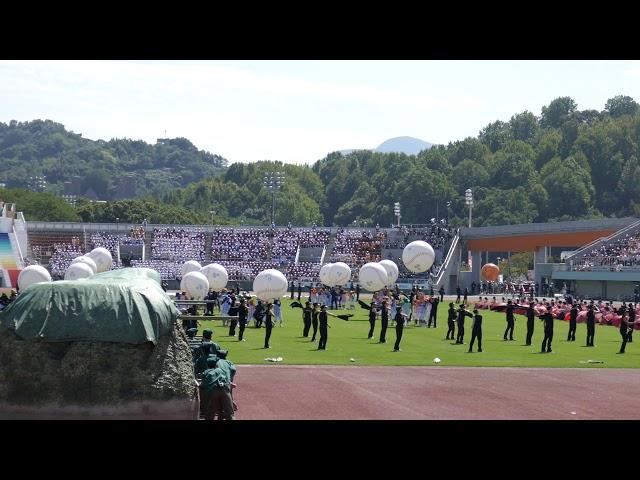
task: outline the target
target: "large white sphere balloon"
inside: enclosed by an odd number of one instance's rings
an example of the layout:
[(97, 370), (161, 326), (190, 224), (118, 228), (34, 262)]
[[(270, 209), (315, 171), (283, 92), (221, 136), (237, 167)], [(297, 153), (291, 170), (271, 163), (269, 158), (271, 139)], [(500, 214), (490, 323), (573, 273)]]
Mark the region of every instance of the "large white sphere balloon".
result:
[(187, 293), (191, 297), (196, 300), (202, 300), (209, 291), (209, 283), (206, 276), (200, 272), (193, 271), (185, 273), (181, 280), (180, 286), (181, 290)]
[(269, 301), (281, 297), (287, 293), (288, 281), (283, 273), (274, 269), (268, 269), (259, 273), (255, 278), (253, 284), (253, 292), (260, 300)]
[(76, 280), (93, 277), (94, 273), (91, 267), (85, 263), (79, 262), (69, 266), (69, 267), (66, 271), (64, 279), (67, 280)]
[(80, 263), (84, 263), (88, 265), (92, 269), (94, 274), (97, 273), (97, 266), (96, 264), (90, 257), (86, 256), (79, 256), (74, 259), (71, 263), (71, 264)]
[(184, 263), (181, 269), (181, 276), (184, 277), (187, 273), (192, 272), (200, 272), (202, 268), (201, 264), (195, 260), (191, 260)]
[(202, 267), (200, 272), (205, 275), (209, 283), (209, 288), (215, 290), (220, 290), (226, 286), (228, 281), (228, 273), (225, 267), (217, 263), (213, 263)]
[(378, 263), (383, 266), (387, 272), (388, 277), (388, 281), (387, 286), (393, 285), (398, 278), (399, 274), (399, 270), (396, 264), (390, 260), (386, 259), (379, 262)]
[(332, 263), (327, 263), (321, 267), (319, 274), (320, 281), (325, 285), (330, 286), (335, 286), (333, 285), (335, 284), (331, 283), (330, 272), (333, 265)]
[(346, 263), (342, 262), (337, 262), (332, 264), (328, 274), (328, 278), (332, 285), (333, 286), (341, 286), (346, 284), (349, 280), (351, 276), (351, 269)]
[(101, 247), (97, 247), (87, 254), (85, 255), (94, 261), (97, 267), (97, 273), (104, 272), (110, 270), (113, 262), (113, 259), (110, 251), (105, 248)]
[(22, 269), (18, 277), (18, 287), (23, 290), (32, 284), (42, 282), (51, 282), (52, 278), (49, 272), (43, 267), (39, 265), (31, 265)]
[(433, 265), (435, 258), (435, 253), (431, 245), (424, 241), (419, 240), (410, 243), (403, 249), (402, 260), (406, 267), (411, 271), (415, 273), (425, 272)]
[(383, 289), (388, 284), (388, 276), (387, 272), (383, 266), (376, 262), (369, 262), (362, 266), (359, 271), (359, 279), (360, 285), (364, 286), (369, 291), (374, 292)]

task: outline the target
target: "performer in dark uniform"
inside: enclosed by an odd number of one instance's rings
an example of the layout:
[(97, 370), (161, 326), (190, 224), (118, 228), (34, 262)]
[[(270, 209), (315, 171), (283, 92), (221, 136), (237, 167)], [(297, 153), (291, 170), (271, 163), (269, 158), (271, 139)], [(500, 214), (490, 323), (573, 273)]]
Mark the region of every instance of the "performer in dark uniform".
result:
[(249, 312), (248, 308), (245, 304), (245, 300), (241, 299), (239, 308), (238, 312), (239, 330), (239, 334), (238, 341), (245, 341), (243, 337), (244, 332), (247, 322), (248, 316), (248, 312)]
[(456, 303), (459, 303), (461, 299), (461, 290), (459, 286), (457, 286), (456, 289), (457, 296), (456, 301)]
[(445, 290), (443, 286), (441, 286), (439, 290), (440, 300), (440, 302), (443, 302), (443, 298), (445, 293)]
[(271, 303), (267, 303), (266, 307), (265, 318), (265, 329), (266, 327), (265, 336), (265, 340), (264, 349), (272, 348), (269, 346), (269, 341), (271, 334), (273, 326), (273, 307)]
[(481, 343), (482, 339), (482, 316), (479, 314), (477, 309), (474, 309), (473, 311), (474, 317), (473, 315), (472, 334), (470, 344), (468, 352), (471, 353), (472, 351), (473, 345), (476, 338), (478, 339), (478, 352), (482, 352), (482, 347)]
[(433, 327), (436, 328), (437, 314), (437, 310), (439, 301), (437, 297), (432, 297), (431, 302), (432, 306), (431, 307), (430, 315), (428, 320), (427, 327), (431, 327), (431, 322), (433, 319)]
[(302, 292), (302, 286), (301, 282), (298, 283), (297, 292), (297, 301), (300, 301)]
[(375, 303), (371, 302), (369, 313), (370, 331), (369, 329), (368, 338), (369, 340), (373, 339), (373, 334), (375, 325), (376, 315), (376, 310)]
[(472, 318), (473, 314), (465, 309), (466, 304), (460, 304), (458, 311), (457, 323), (458, 329), (458, 333), (456, 341), (456, 344), (464, 344), (463, 340), (464, 338), (464, 325), (465, 315)]
[(381, 308), (381, 330), (379, 343), (386, 343), (386, 331), (388, 324), (388, 315), (389, 313), (387, 307), (387, 302), (383, 300)]
[(468, 300), (468, 294), (469, 292), (467, 287), (465, 287), (464, 292), (463, 303), (466, 304), (467, 304)]
[(318, 350), (325, 350), (328, 337), (328, 318), (325, 305), (321, 305), (321, 310), (319, 314), (319, 324), (320, 338), (319, 343)]
[(451, 302), (448, 312), (448, 329), (446, 339), (455, 339), (455, 329), (456, 313), (454, 308), (454, 304), (455, 303)]
[(535, 312), (533, 303), (530, 303), (527, 310), (527, 328), (526, 345), (531, 345), (533, 333), (534, 333), (534, 326)]
[(515, 320), (513, 310), (514, 310), (514, 306), (511, 300), (508, 300), (506, 310), (506, 315), (507, 327), (504, 333), (504, 340), (507, 341), (507, 335), (509, 332), (509, 340), (514, 340), (513, 335)]
[(636, 316), (636, 312), (634, 308), (632, 303), (629, 303), (628, 310), (629, 322), (628, 339), (628, 343), (632, 343), (632, 336), (635, 324)]
[(360, 290), (360, 286), (358, 283), (356, 286), (356, 300), (359, 301)]
[(553, 326), (554, 322), (553, 317), (550, 311), (552, 307), (547, 303), (547, 312), (539, 317), (544, 321), (544, 338), (542, 344), (541, 353), (551, 353), (551, 344), (553, 337)]
[(313, 303), (312, 317), (312, 321), (313, 333), (311, 341), (315, 341), (318, 329), (318, 316), (319, 312), (318, 303)]
[(628, 341), (629, 336), (629, 332), (630, 322), (629, 316), (625, 313), (621, 314), (622, 317), (619, 330), (622, 338), (622, 342), (619, 353), (621, 354), (625, 353), (625, 348)]
[(587, 315), (587, 346), (594, 347), (595, 325), (595, 314), (593, 305), (589, 305)]
[(570, 318), (569, 321), (569, 330), (568, 334), (567, 341), (575, 341), (575, 335), (577, 324), (578, 309), (577, 304), (574, 303), (569, 313)]
[(402, 307), (396, 307), (396, 313), (394, 318), (396, 330), (396, 341), (394, 347), (394, 351), (401, 351), (400, 346), (400, 342), (402, 337), (405, 319), (406, 315), (401, 312)]
[(311, 327), (312, 317), (312, 313), (313, 309), (311, 307), (311, 302), (307, 301), (303, 310), (303, 321), (304, 325), (303, 332), (303, 337), (308, 338), (309, 331)]

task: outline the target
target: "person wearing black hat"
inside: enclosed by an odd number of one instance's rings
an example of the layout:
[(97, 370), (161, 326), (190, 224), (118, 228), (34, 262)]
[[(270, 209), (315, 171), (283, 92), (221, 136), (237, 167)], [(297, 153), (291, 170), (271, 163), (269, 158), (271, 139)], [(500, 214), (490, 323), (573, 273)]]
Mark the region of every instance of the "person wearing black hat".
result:
[(632, 336), (635, 324), (636, 316), (636, 312), (634, 308), (632, 303), (629, 303), (628, 308), (629, 323), (628, 336), (628, 343), (632, 343)]
[(400, 346), (400, 342), (402, 337), (405, 319), (406, 315), (401, 312), (402, 307), (396, 307), (396, 313), (394, 318), (396, 331), (396, 341), (394, 347), (394, 351), (401, 351)]
[(383, 344), (386, 343), (386, 332), (388, 324), (388, 315), (389, 313), (387, 307), (387, 300), (383, 300), (381, 308), (381, 330), (379, 342)]
[(513, 335), (515, 320), (513, 310), (514, 312), (514, 306), (511, 300), (508, 300), (506, 310), (506, 315), (507, 327), (504, 333), (504, 340), (507, 341), (507, 335), (509, 332), (509, 340), (514, 340)]
[(368, 338), (369, 340), (373, 339), (373, 334), (375, 325), (376, 317), (376, 307), (374, 302), (372, 301), (370, 306), (369, 315), (370, 331), (369, 329)]
[(190, 340), (194, 340), (196, 334), (198, 330), (197, 328), (189, 328), (186, 332), (187, 336), (189, 339)]
[(575, 341), (575, 336), (577, 325), (577, 317), (579, 312), (578, 309), (577, 304), (573, 303), (569, 313), (569, 329), (568, 334), (567, 341)]
[(456, 287), (456, 291), (457, 297), (455, 303), (460, 303), (461, 297), (461, 290), (459, 286)]
[(257, 328), (261, 328), (262, 324), (265, 314), (265, 308), (261, 300), (258, 300), (253, 316), (255, 320), (255, 327)]
[(439, 290), (440, 300), (440, 302), (443, 302), (444, 294), (445, 294), (445, 290), (443, 286), (441, 286)]
[(468, 300), (468, 295), (469, 291), (467, 287), (465, 287), (464, 292), (463, 299), (463, 303), (466, 304), (467, 304)]
[(207, 367), (206, 360), (209, 355), (215, 355), (221, 358), (226, 358), (228, 352), (224, 350), (216, 343), (212, 341), (213, 330), (207, 329), (203, 331), (203, 334), (201, 344), (192, 348), (192, 354), (194, 365), (194, 373), (198, 379)]
[(621, 321), (619, 329), (620, 334), (622, 338), (622, 342), (619, 353), (621, 354), (625, 353), (625, 347), (628, 342), (629, 334), (629, 330), (631, 325), (629, 316), (625, 310), (621, 314), (619, 310), (618, 313), (621, 317)]
[(472, 353), (473, 344), (476, 338), (478, 339), (478, 352), (482, 352), (482, 347), (481, 343), (482, 339), (482, 316), (479, 314), (477, 309), (473, 309), (473, 315), (472, 334), (469, 348), (468, 353)]
[(473, 318), (473, 314), (465, 309), (466, 305), (462, 303), (459, 306), (457, 320), (458, 334), (456, 340), (456, 344), (464, 344), (463, 339), (464, 341), (464, 324), (465, 316)]
[(318, 303), (313, 303), (312, 317), (312, 321), (313, 333), (311, 341), (315, 341), (318, 329), (318, 320), (319, 310)]
[(588, 307), (586, 323), (587, 323), (587, 346), (594, 347), (595, 325), (595, 316), (594, 305), (590, 304)]
[(209, 300), (206, 304), (206, 308), (205, 315), (209, 316), (213, 315), (214, 304), (214, 300), (216, 300), (218, 294), (212, 291), (214, 290), (210, 289), (205, 299)]
[(526, 346), (530, 346), (532, 342), (532, 338), (534, 331), (534, 325), (535, 313), (534, 306), (533, 302), (530, 302), (526, 313), (527, 319), (527, 327)]
[(448, 314), (448, 329), (446, 339), (451, 339), (451, 340), (455, 339), (455, 329), (456, 313), (454, 308), (454, 304), (455, 303), (451, 302), (449, 307)]
[(265, 339), (264, 348), (267, 349), (271, 348), (269, 345), (269, 341), (271, 334), (273, 326), (273, 307), (271, 303), (267, 303), (266, 307), (265, 318)]
[(431, 307), (430, 313), (427, 325), (428, 329), (431, 325), (432, 319), (433, 321), (433, 327), (436, 328), (437, 314), (437, 310), (439, 301), (437, 297), (432, 297), (430, 301), (432, 306)]
[(241, 299), (238, 311), (239, 333), (238, 341), (245, 341), (243, 337), (245, 328), (247, 323), (249, 311), (244, 299)]
[(322, 305), (321, 310), (319, 316), (319, 327), (320, 337), (319, 341), (318, 350), (326, 350), (326, 345), (328, 337), (328, 318), (326, 310), (326, 305)]
[(544, 336), (542, 344), (541, 353), (552, 353), (551, 345), (553, 337), (553, 332), (554, 320), (551, 312), (551, 308), (550, 304), (547, 304), (547, 311), (543, 314), (539, 316), (544, 322)]
[(308, 338), (310, 327), (311, 329), (312, 315), (312, 310), (310, 301), (307, 301), (303, 310), (303, 321), (304, 325), (303, 332), (303, 337)]

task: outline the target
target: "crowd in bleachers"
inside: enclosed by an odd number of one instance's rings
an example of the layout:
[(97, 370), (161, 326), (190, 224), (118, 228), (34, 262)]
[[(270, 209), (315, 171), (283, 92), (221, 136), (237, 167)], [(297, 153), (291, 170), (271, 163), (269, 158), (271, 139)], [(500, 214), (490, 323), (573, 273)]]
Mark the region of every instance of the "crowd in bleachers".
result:
[(163, 280), (173, 280), (179, 278), (181, 274), (181, 269), (183, 264), (182, 260), (178, 262), (174, 261), (150, 259), (145, 261), (141, 260), (131, 260), (131, 267), (149, 268), (157, 270)]
[(321, 266), (319, 263), (305, 262), (299, 262), (297, 265), (293, 264), (289, 264), (288, 270), (286, 274), (287, 279), (291, 281), (310, 280), (318, 279)]
[(266, 269), (270, 269), (277, 268), (277, 265), (271, 261), (245, 261), (241, 262), (224, 260), (218, 260), (217, 262), (226, 268), (230, 280), (252, 280), (257, 274)]
[(84, 255), (79, 244), (72, 244), (64, 243), (62, 244), (54, 244), (54, 251), (51, 257), (49, 265), (52, 277), (63, 277), (72, 260), (79, 256)]
[(339, 229), (337, 233), (335, 242), (331, 256), (331, 262), (343, 262), (350, 266), (352, 270), (358, 269), (366, 263), (380, 261), (382, 246), (384, 242), (386, 234), (383, 232), (373, 232), (366, 230), (349, 230)]
[(153, 234), (151, 259), (178, 261), (196, 260), (200, 262), (205, 259), (205, 242), (206, 238), (203, 230), (199, 228), (154, 228)]
[(402, 226), (397, 235), (390, 236), (385, 240), (384, 248), (391, 249), (403, 248), (412, 241), (417, 240), (423, 240), (429, 243), (435, 249), (444, 247), (449, 240), (454, 237), (455, 233), (454, 229), (445, 225), (434, 223), (434, 224), (420, 227)]
[(239, 260), (262, 259), (267, 258), (271, 252), (271, 244), (269, 236), (269, 231), (263, 229), (245, 228), (220, 228), (215, 230), (212, 237), (211, 256), (212, 260)]
[(576, 260), (569, 260), (570, 269), (579, 271), (602, 270), (611, 270), (615, 271), (630, 270), (636, 270), (640, 269), (640, 232), (627, 234), (610, 243), (601, 245), (588, 252)]

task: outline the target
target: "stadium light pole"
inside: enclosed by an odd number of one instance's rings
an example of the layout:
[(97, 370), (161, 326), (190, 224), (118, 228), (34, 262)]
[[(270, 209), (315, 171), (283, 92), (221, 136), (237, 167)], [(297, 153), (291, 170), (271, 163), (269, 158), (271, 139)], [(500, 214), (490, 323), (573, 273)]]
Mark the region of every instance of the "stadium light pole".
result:
[(275, 195), (276, 191), (280, 190), (283, 185), (285, 180), (285, 176), (284, 172), (265, 172), (263, 179), (263, 186), (272, 192), (272, 224), (275, 225)]
[(395, 202), (394, 205), (394, 213), (396, 217), (397, 215), (397, 226), (400, 227), (400, 221), (401, 217), (400, 210), (400, 204), (399, 202)]
[(452, 202), (451, 201), (447, 201), (446, 205), (447, 207), (447, 227), (449, 226), (450, 220), (450, 207)]
[(469, 228), (473, 227), (472, 226), (472, 216), (473, 198), (473, 194), (471, 189), (467, 189), (465, 192), (465, 202), (469, 207)]
[(214, 216), (216, 212), (215, 210), (210, 210), (209, 212), (211, 215), (211, 221), (213, 227), (214, 224)]

